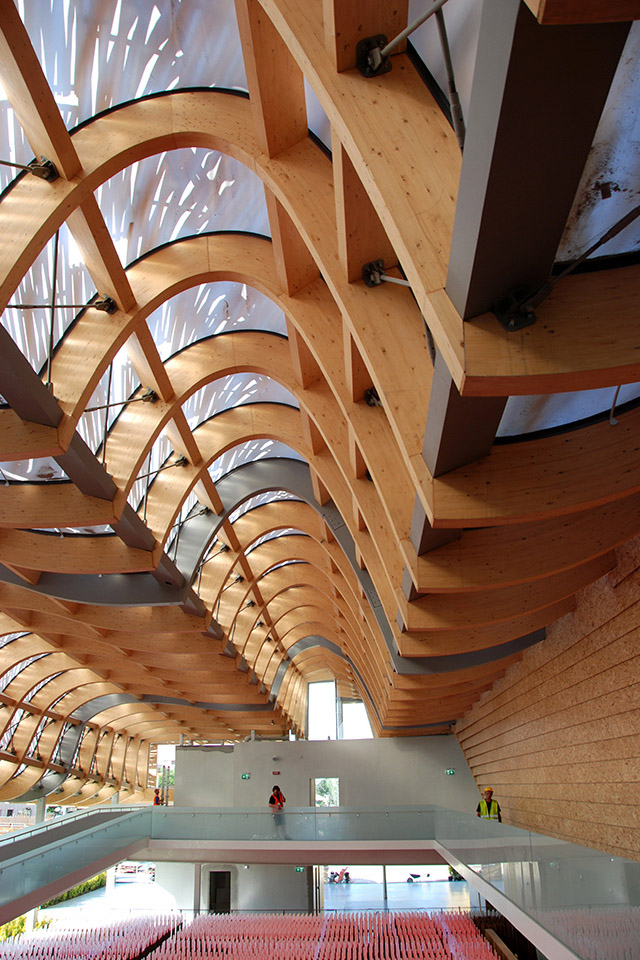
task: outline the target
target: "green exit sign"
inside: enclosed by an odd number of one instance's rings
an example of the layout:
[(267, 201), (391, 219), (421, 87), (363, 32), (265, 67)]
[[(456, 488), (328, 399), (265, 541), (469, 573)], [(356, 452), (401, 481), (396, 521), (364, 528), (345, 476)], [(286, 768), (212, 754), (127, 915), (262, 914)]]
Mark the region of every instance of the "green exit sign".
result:
[(295, 872), (300, 873), (304, 872), (304, 869), (306, 869), (302, 866), (296, 866), (295, 868)]
[(241, 774), (241, 779), (245, 780), (249, 780), (251, 775), (247, 772)]
[(455, 775), (455, 769), (453, 768), (447, 768), (445, 772), (447, 774), (445, 775), (451, 776)]

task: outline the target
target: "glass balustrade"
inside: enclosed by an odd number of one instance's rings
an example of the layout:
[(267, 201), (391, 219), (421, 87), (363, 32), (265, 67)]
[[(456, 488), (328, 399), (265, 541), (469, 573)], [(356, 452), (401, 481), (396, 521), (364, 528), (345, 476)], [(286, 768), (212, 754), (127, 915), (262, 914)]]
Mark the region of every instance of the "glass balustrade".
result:
[[(36, 893), (74, 877), (80, 878), (141, 848), (163, 840), (246, 844), (295, 841), (299, 844), (327, 841), (342, 845), (347, 856), (349, 842), (396, 842), (432, 843), (452, 864), (464, 867), (465, 875), (489, 901), (493, 892), (501, 912), (510, 905), (535, 928), (548, 932), (569, 949), (562, 955), (597, 958), (598, 942), (636, 942), (640, 924), (640, 864), (500, 823), (478, 819), (475, 815), (437, 808), (400, 807), (357, 811), (349, 808), (293, 808), (281, 813), (256, 809), (149, 807), (97, 808), (25, 829), (0, 841), (0, 912), (12, 902)], [(415, 860), (408, 847), (407, 859)]]

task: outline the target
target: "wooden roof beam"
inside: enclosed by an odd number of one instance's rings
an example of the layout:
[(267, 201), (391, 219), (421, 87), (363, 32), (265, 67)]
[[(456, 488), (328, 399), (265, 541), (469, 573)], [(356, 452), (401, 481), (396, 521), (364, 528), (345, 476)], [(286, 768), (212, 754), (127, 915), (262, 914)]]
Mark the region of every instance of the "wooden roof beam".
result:
[(61, 117), (59, 110), (15, 5), (11, 2), (0, 5), (0, 58), (2, 62), (2, 83), (18, 119), (36, 156), (52, 160), (60, 176), (68, 180), (76, 176), (81, 171), (81, 164)]
[(270, 224), (277, 273), (283, 288), (289, 296), (292, 296), (319, 277), (319, 269), (298, 230), (286, 210), (269, 189), (265, 188), (265, 193)]
[[(333, 66), (338, 72), (350, 69), (356, 66), (356, 49), (358, 41), (372, 36), (383, 34), (392, 39), (407, 26), (408, 0), (401, 0), (392, 4), (385, 0), (368, 0), (364, 3), (360, 0), (323, 0), (323, 18), (325, 49)], [(395, 51), (401, 53), (406, 47), (405, 41)]]
[(335, 193), (338, 257), (347, 282), (361, 281), (363, 265), (370, 261), (381, 259), (385, 261), (385, 270), (397, 265), (397, 257), (369, 195), (363, 185), (353, 164), (338, 138), (337, 131), (332, 131), (332, 142), (333, 176)]
[(277, 155), (307, 136), (307, 118), (303, 76), (293, 57), (258, 0), (236, 0), (236, 11), (255, 127), (260, 149), (269, 156)]

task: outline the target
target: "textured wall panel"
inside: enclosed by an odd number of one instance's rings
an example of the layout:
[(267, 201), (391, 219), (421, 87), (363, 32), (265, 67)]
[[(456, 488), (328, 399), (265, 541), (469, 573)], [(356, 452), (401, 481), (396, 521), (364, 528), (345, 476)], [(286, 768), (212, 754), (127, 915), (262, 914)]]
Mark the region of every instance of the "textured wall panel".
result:
[(491, 785), (502, 807), (505, 822), (640, 860), (640, 549), (640, 537), (617, 550), (617, 568), (578, 595), (577, 610), (550, 627), (546, 641), (529, 649), (456, 726), (457, 737), (479, 787)]

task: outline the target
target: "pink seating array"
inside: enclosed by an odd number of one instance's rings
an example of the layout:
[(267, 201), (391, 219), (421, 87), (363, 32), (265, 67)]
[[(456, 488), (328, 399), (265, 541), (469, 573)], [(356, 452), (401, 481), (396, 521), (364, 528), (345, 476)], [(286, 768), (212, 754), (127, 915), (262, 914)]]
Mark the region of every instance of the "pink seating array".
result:
[(336, 914), (320, 916), (292, 915), (217, 915), (200, 917), (168, 939), (152, 953), (153, 960), (298, 960), (495, 960), (497, 955), (465, 913), (367, 913), (357, 914)]
[[(153, 960), (496, 960), (497, 955), (466, 912), (434, 912), (328, 914), (324, 915), (264, 914), (204, 915), (181, 927), (179, 915), (147, 916), (94, 928), (37, 932), (0, 943), (0, 960), (134, 960), (164, 937), (168, 937), (147, 955)], [(640, 960), (638, 933), (640, 926), (640, 908), (612, 907), (589, 910), (572, 909), (541, 912), (536, 919), (588, 960)]]
[(539, 923), (566, 943), (578, 954), (590, 960), (640, 960), (640, 907), (612, 906), (587, 909), (573, 908), (539, 911), (535, 916)]
[(79, 960), (133, 960), (164, 936), (175, 931), (181, 920), (178, 914), (139, 917), (94, 928), (78, 929), (43, 930), (0, 942), (0, 960)]

